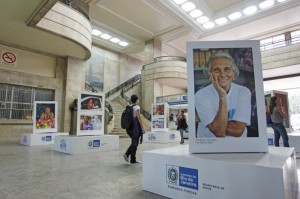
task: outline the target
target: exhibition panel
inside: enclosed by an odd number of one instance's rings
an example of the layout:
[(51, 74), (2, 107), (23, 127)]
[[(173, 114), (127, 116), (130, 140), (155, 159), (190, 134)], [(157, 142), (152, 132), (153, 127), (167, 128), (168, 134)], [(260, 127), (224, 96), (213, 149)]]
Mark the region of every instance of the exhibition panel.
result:
[(187, 42), (188, 93), (189, 105), (189, 144), (191, 153), (259, 152), (268, 152), (265, 115), (261, 60), (261, 56), (259, 46), (259, 41), (252, 41), (207, 41)]
[(46, 145), (54, 144), (55, 138), (58, 136), (65, 135), (69, 135), (69, 133), (33, 133), (23, 133), (25, 134), (21, 134), (20, 139), (20, 144), (29, 146)]

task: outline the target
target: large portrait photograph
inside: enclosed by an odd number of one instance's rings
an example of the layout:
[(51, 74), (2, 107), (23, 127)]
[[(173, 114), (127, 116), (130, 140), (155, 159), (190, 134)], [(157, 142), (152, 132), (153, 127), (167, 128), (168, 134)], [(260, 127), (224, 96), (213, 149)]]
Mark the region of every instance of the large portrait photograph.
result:
[[(188, 49), (189, 113), (190, 117), (189, 124), (193, 129), (189, 137), (193, 139), (197, 147), (196, 152), (199, 147), (204, 148), (206, 152), (254, 152), (256, 149), (248, 144), (250, 142), (261, 138), (266, 136), (266, 131), (262, 131), (264, 124), (259, 124), (259, 119), (262, 115), (258, 111), (258, 107), (264, 105), (264, 99), (262, 77), (262, 73), (259, 46), (259, 42), (255, 41), (234, 41), (222, 42), (204, 42), (188, 43)], [(242, 148), (233, 149), (231, 144), (236, 144)], [(264, 146), (257, 150), (265, 151)], [(243, 143), (246, 143), (246, 147), (243, 147)], [(225, 150), (218, 150), (224, 147)], [(265, 119), (265, 112), (263, 116)]]
[(34, 117), (33, 124), (33, 133), (40, 133), (57, 132), (57, 115), (56, 117), (57, 111), (57, 102), (55, 101), (35, 101), (34, 104), (34, 108), (33, 112)]

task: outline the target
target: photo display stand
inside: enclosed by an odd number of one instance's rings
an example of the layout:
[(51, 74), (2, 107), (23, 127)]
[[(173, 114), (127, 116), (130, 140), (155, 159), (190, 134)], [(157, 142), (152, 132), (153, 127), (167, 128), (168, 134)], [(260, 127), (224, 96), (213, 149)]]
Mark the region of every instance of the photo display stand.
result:
[[(282, 110), (285, 114), (286, 116), (284, 119), (284, 125), (288, 134), (290, 147), (294, 147), (296, 153), (300, 153), (300, 133), (298, 133), (294, 132), (294, 130), (291, 125), (291, 120), (289, 110), (290, 110), (289, 106), (288, 93), (283, 91), (271, 90), (273, 91), (266, 91), (265, 94), (265, 98), (266, 110), (269, 111), (269, 109), (270, 101), (271, 97), (276, 96), (279, 101), (280, 99), (282, 106)], [(266, 119), (267, 123), (268, 141), (269, 146), (274, 146), (274, 131), (272, 128), (271, 120), (269, 120), (270, 117)], [(283, 147), (283, 143), (281, 138), (279, 141), (279, 145)]]
[(57, 112), (58, 108), (57, 101), (35, 101), (34, 103), (33, 114), (33, 133), (25, 133), (21, 134), (20, 139), (20, 144), (29, 146), (46, 145), (54, 144), (55, 138), (56, 137), (62, 135), (66, 135), (70, 134), (68, 133), (57, 132), (57, 123), (58, 125)]
[(146, 132), (144, 136), (144, 142), (155, 142), (160, 143), (179, 142), (180, 140), (180, 136), (179, 131), (169, 131), (168, 125), (169, 115), (169, 105), (166, 103), (154, 103), (153, 105), (152, 103), (151, 114), (151, 131)]
[(61, 136), (55, 140), (55, 150), (63, 153), (74, 154), (86, 153), (95, 152), (101, 151), (114, 150), (119, 148), (119, 136), (115, 135), (104, 135), (104, 124), (105, 116), (104, 118), (105, 104), (105, 93), (83, 92), (84, 91), (78, 93), (77, 127), (76, 136)]
[[(267, 136), (261, 61), (259, 41), (197, 41), (187, 43), (188, 94), (189, 134), (189, 145), (181, 145), (176, 147), (152, 150), (143, 152), (143, 189), (170, 198), (202, 198), (211, 199), (220, 198), (224, 199), (241, 198), (245, 199), (260, 198), (291, 198), (296, 199), (298, 191), (297, 187), (298, 183), (295, 153), (294, 148), (288, 148), (268, 147)], [(217, 112), (223, 113), (216, 118)], [(152, 175), (151, 171), (155, 171), (157, 175)], [(223, 106), (226, 101), (227, 107)]]

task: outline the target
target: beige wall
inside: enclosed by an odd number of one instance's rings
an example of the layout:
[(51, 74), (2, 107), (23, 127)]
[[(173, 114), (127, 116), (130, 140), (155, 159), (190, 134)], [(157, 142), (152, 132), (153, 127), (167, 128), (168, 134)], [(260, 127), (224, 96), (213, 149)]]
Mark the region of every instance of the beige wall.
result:
[[(2, 64), (0, 66), (0, 82), (2, 83), (32, 87), (49, 89), (54, 90), (55, 94), (55, 98), (54, 100), (58, 102), (58, 112), (57, 116), (59, 125), (58, 126), (58, 131), (63, 131), (63, 127), (62, 123), (64, 115), (64, 108), (62, 105), (64, 102), (64, 93), (65, 89), (64, 84), (65, 80), (65, 63), (64, 59), (47, 56), (22, 50), (1, 45), (0, 47), (2, 51), (5, 50), (10, 51), (17, 54), (17, 63), (15, 67), (6, 66)], [(12, 120), (7, 121), (2, 119), (0, 122), (0, 142), (7, 142), (11, 141), (18, 142), (21, 133), (32, 133), (33, 128), (32, 125), (32, 121), (16, 120), (12, 121)]]

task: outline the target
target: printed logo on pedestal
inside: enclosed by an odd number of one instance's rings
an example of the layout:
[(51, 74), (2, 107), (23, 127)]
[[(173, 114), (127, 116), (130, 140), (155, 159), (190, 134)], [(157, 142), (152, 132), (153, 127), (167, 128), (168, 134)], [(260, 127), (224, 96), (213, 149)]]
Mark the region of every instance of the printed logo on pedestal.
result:
[(65, 139), (61, 139), (60, 142), (60, 149), (65, 150), (66, 150), (67, 146), (66, 140)]
[(88, 148), (91, 149), (99, 149), (100, 147), (100, 140), (91, 140), (93, 141), (89, 141), (88, 144)]
[(170, 183), (178, 185), (178, 167), (171, 166), (167, 165), (167, 182)]
[(51, 142), (52, 140), (52, 136), (44, 136), (41, 138), (42, 142)]
[(274, 146), (272, 145), (274, 145), (274, 141), (273, 138), (268, 138), (268, 145)]
[(175, 136), (176, 137), (174, 133), (172, 134), (170, 134), (170, 138), (171, 140), (175, 140)]
[(198, 170), (196, 169), (189, 168), (171, 165), (166, 165), (167, 167), (167, 183), (179, 186), (179, 187), (183, 187), (191, 189), (198, 190)]
[(154, 134), (149, 134), (148, 136), (148, 140), (151, 141), (156, 141), (156, 135)]

